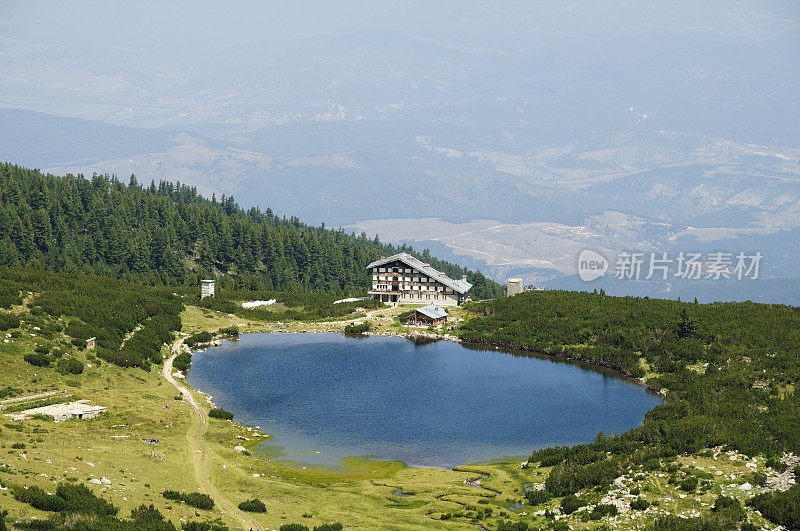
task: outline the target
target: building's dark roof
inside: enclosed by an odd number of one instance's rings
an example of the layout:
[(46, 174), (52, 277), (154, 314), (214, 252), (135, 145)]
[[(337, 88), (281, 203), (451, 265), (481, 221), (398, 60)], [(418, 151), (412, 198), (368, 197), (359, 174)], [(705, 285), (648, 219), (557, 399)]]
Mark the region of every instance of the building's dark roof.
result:
[(366, 268), (371, 269), (396, 261), (400, 261), (424, 273), (439, 282), (453, 289), (461, 294), (466, 293), (473, 285), (463, 279), (457, 280), (452, 279), (445, 274), (440, 272), (411, 255), (407, 253), (400, 253), (395, 255), (372, 262)]

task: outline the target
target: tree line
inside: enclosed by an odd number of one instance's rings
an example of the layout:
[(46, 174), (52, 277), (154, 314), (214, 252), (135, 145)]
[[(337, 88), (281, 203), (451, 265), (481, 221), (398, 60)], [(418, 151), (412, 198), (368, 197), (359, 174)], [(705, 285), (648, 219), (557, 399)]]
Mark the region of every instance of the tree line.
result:
[(378, 239), (304, 224), (296, 218), (278, 217), (269, 208), (264, 212), (257, 208), (242, 209), (231, 196), (204, 198), (192, 186), (164, 181), (144, 186), (132, 175), (126, 184), (113, 176), (95, 175), (88, 180), (81, 175), (54, 176), (8, 163), (0, 164), (0, 265), (22, 265), (32, 261), (52, 271), (79, 270), (105, 276), (134, 279), (152, 285), (197, 285), (199, 279), (219, 277), (228, 286), (238, 289), (296, 291), (357, 292), (371, 284), (365, 266), (373, 260), (403, 251), (413, 253), (454, 278), (465, 274), (474, 285), (472, 298), (481, 299), (499, 295), (503, 288), (481, 274), (434, 258), (427, 250), (419, 254), (406, 245), (396, 246), (384, 244)]

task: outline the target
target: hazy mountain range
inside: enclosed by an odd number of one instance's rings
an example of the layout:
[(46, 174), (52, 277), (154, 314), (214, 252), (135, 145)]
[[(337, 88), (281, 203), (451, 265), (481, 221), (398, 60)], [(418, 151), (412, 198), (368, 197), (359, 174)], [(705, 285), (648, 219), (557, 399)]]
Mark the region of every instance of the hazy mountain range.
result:
[[(70, 6), (53, 3), (6, 2), (0, 27), (0, 158), (56, 172), (104, 172), (194, 183), (203, 193), (233, 194), (242, 205), (257, 205), (313, 222), (365, 230), (391, 241), (425, 242), (438, 253), (481, 268), (500, 280), (518, 274), (530, 282), (571, 282), (578, 252), (587, 246), (603, 251), (762, 251), (764, 278), (800, 278), (800, 68), (800, 5), (790, 1), (569, 2), (412, 1), (325, 3), (234, 3), (228, 8), (187, 2), (126, 7), (99, 2)], [(621, 290), (671, 295), (692, 291), (678, 286), (639, 287), (627, 283)], [(753, 288), (732, 284), (708, 298), (752, 297)], [(800, 301), (796, 282), (782, 281), (776, 300)]]

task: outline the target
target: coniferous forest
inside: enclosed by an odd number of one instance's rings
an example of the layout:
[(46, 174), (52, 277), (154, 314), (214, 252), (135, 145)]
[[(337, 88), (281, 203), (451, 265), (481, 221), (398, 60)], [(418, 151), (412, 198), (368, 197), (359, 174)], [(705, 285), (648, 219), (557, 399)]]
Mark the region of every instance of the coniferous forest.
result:
[[(613, 368), (636, 377), (647, 377), (647, 384), (666, 393), (664, 403), (647, 413), (642, 426), (612, 437), (599, 434), (595, 443), (566, 447), (551, 447), (534, 452), (530, 461), (553, 467), (546, 480), (546, 491), (558, 497), (600, 485), (608, 485), (626, 469), (657, 469), (674, 457), (721, 446), (750, 455), (780, 456), (787, 452), (800, 453), (800, 397), (795, 387), (800, 375), (800, 308), (747, 302), (702, 304), (633, 297), (611, 297), (602, 293), (534, 292), (472, 305), (470, 309), (479, 316), (465, 323), (460, 338), (473, 343), (549, 353)], [(799, 489), (779, 495), (792, 502), (775, 502), (771, 493), (753, 499), (754, 505), (774, 514), (770, 519), (794, 529), (800, 520)], [(681, 529), (726, 529), (730, 527), (681, 527)], [(782, 503), (786, 513), (773, 509)]]
[(433, 258), (427, 250), (417, 254), (409, 247), (383, 244), (378, 239), (304, 224), (297, 219), (276, 216), (271, 210), (243, 209), (229, 196), (207, 199), (198, 194), (196, 188), (177, 183), (163, 182), (142, 186), (132, 175), (126, 184), (113, 176), (96, 175), (89, 179), (71, 175), (60, 177), (6, 163), (0, 166), (0, 265), (12, 266), (30, 263), (51, 271), (81, 270), (86, 273), (134, 280), (153, 285), (197, 285), (199, 278), (220, 278), (222, 287), (254, 290), (321, 291), (344, 293), (363, 291), (370, 282), (365, 266), (377, 258), (403, 251), (413, 253), (455, 279), (466, 273), (473, 286), (471, 296), (475, 299), (491, 298), (502, 293), (501, 286), (477, 272)]

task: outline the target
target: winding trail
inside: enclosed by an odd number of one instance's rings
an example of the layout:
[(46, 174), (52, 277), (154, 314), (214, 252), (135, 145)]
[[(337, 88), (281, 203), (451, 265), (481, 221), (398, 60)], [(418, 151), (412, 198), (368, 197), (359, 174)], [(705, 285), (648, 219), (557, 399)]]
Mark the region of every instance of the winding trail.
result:
[(187, 434), (187, 449), (190, 453), (196, 481), (200, 490), (211, 497), (223, 512), (231, 514), (242, 523), (242, 529), (259, 530), (260, 526), (220, 493), (209, 479), (208, 472), (208, 464), (210, 451), (204, 437), (209, 421), (192, 393), (172, 376), (174, 360), (181, 351), (184, 339), (182, 337), (173, 343), (170, 357), (163, 364), (162, 373), (165, 379), (177, 389), (190, 406), (192, 413), (192, 424)]

